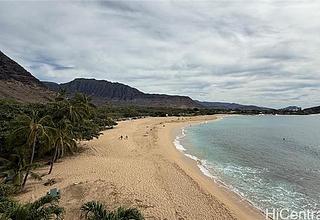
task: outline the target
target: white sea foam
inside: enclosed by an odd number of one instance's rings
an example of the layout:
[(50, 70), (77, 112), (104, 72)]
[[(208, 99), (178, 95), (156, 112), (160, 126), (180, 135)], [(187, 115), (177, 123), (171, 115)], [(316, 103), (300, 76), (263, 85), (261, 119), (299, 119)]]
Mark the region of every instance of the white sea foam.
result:
[(185, 130), (186, 129), (182, 128), (181, 133), (181, 135), (177, 136), (173, 142), (177, 150), (178, 149), (180, 151), (186, 151), (186, 150), (180, 142), (180, 139), (184, 137), (185, 137)]
[(177, 137), (179, 138), (177, 139), (181, 139), (185, 137), (186, 135), (186, 133), (185, 128), (182, 128), (181, 131), (181, 135)]
[(179, 140), (179, 139), (176, 138), (173, 143), (174, 143), (174, 144), (177, 150), (178, 149), (180, 151), (186, 151), (186, 150), (181, 144)]
[[(196, 161), (197, 163), (197, 165), (202, 173), (206, 176), (213, 179), (214, 180), (216, 180), (216, 177), (212, 175), (208, 169), (206, 167), (207, 162), (204, 160), (201, 161), (200, 159), (195, 156), (190, 154), (184, 153), (185, 156), (191, 159)], [(174, 142), (173, 142), (177, 150), (178, 149), (180, 151), (185, 152), (186, 150), (182, 144), (181, 144), (180, 140), (187, 135), (186, 134), (185, 128), (182, 128), (181, 131), (181, 135), (179, 135), (175, 138)]]
[(216, 179), (209, 171), (204, 165), (200, 164), (198, 164), (198, 166), (201, 172), (206, 176), (215, 180)]
[(198, 161), (200, 160), (195, 156), (188, 154), (184, 154), (184, 155), (193, 160)]

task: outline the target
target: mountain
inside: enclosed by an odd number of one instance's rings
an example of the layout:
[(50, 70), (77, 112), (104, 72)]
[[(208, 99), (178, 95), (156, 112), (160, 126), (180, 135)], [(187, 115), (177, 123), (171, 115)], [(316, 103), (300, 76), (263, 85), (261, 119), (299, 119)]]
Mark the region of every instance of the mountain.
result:
[(306, 114), (320, 114), (320, 106), (315, 106), (317, 107), (314, 107), (303, 109), (303, 112)]
[(0, 99), (6, 98), (7, 99), (14, 99), (18, 101), (25, 102), (45, 102), (51, 99), (54, 93), (46, 88), (47, 87), (30, 73), (17, 63), (0, 51)]
[(161, 107), (184, 108), (188, 108), (203, 107), (189, 97), (185, 96), (170, 95), (160, 94), (151, 94), (145, 93), (122, 83), (112, 82), (104, 80), (78, 78), (70, 82), (61, 84), (49, 82), (43, 82), (48, 88), (54, 91), (58, 91), (62, 89), (71, 95), (78, 92), (83, 93), (91, 97), (93, 102), (97, 104), (111, 103), (121, 105), (131, 105), (144, 106)]
[(235, 103), (219, 102), (213, 102), (197, 101), (198, 103), (206, 108), (210, 109), (225, 110), (233, 110), (252, 111), (269, 111), (273, 110), (273, 109), (265, 107), (261, 107), (252, 105), (244, 105)]

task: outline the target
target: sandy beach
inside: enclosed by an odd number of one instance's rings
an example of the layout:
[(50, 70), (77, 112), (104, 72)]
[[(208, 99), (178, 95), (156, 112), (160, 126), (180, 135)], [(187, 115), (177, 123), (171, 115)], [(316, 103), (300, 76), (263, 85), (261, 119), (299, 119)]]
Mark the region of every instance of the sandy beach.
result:
[[(159, 219), (176, 220), (189, 219), (194, 220), (227, 219), (257, 220), (264, 219), (263, 215), (246, 202), (241, 200), (237, 195), (229, 191), (201, 173), (195, 161), (186, 157), (174, 147), (173, 140), (183, 126), (196, 123), (217, 119), (219, 116), (201, 116), (197, 117), (183, 117), (147, 118), (121, 122), (113, 129), (107, 130), (97, 139), (82, 143), (85, 150), (81, 153), (64, 159), (55, 164), (52, 174), (44, 177), (42, 181), (30, 181), (27, 187), (27, 192), (19, 195), (18, 199), (25, 202), (34, 200), (44, 195), (51, 188), (61, 188), (61, 205), (66, 208), (65, 219), (79, 219), (81, 205), (88, 201), (97, 200), (102, 202), (110, 209), (120, 206), (136, 207), (142, 211), (146, 219)], [(53, 178), (58, 182), (51, 186), (43, 186), (46, 181)], [(128, 136), (128, 139), (120, 140), (121, 135)], [(40, 169), (43, 173), (47, 172), (47, 168)]]

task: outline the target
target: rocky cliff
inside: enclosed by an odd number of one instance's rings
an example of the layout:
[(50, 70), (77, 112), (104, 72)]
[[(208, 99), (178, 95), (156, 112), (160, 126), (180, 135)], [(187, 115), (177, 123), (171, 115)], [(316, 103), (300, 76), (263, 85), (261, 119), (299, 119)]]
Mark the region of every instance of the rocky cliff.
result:
[(124, 105), (135, 105), (142, 106), (163, 107), (186, 108), (202, 107), (189, 97), (185, 96), (168, 95), (160, 94), (150, 94), (142, 92), (136, 89), (124, 84), (102, 80), (78, 78), (70, 82), (61, 84), (57, 84), (50, 82), (43, 82), (47, 87), (55, 91), (63, 89), (69, 94), (73, 94), (77, 92), (86, 94), (91, 97), (93, 101), (97, 104), (102, 104), (110, 102), (115, 104)]

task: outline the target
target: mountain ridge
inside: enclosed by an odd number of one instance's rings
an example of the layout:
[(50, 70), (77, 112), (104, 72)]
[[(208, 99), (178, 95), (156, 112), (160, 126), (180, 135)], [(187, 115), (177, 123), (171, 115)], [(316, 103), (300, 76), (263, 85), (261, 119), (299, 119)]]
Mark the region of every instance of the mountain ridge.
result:
[(222, 109), (227, 110), (238, 110), (257, 111), (271, 111), (276, 109), (271, 108), (258, 106), (252, 105), (245, 105), (236, 103), (220, 102), (216, 102), (200, 101), (196, 101), (200, 104), (209, 109), (213, 109), (220, 110)]
[(0, 50), (0, 98), (5, 99), (14, 99), (21, 102), (46, 102), (52, 99), (54, 93), (46, 88), (46, 86), (39, 80), (26, 70), (19, 64), (6, 55)]
[(251, 105), (244, 105), (236, 103), (218, 102), (210, 102), (194, 100), (187, 96), (159, 94), (153, 94), (145, 93), (137, 89), (121, 83), (102, 80), (79, 78), (72, 80), (71, 82), (59, 84), (52, 82), (42, 82), (35, 77), (15, 61), (0, 51), (0, 99), (14, 99), (20, 102), (46, 102), (51, 101), (60, 89), (66, 89), (71, 94), (81, 92), (90, 96), (96, 104), (102, 104), (109, 103), (119, 105), (131, 105), (157, 107), (186, 108), (201, 108), (231, 111), (237, 110), (238, 111), (264, 112), (274, 114), (280, 113), (281, 114), (291, 113), (300, 114), (320, 114), (320, 106), (318, 106), (302, 109), (296, 106), (291, 106), (281, 109), (276, 109)]
[(199, 108), (203, 107), (189, 97), (187, 96), (172, 95), (160, 94), (153, 94), (145, 93), (137, 89), (127, 85), (117, 82), (112, 82), (105, 80), (101, 80), (81, 78), (77, 78), (69, 82), (60, 84), (49, 82), (43, 82), (48, 88), (53, 90), (58, 91), (62, 89), (71, 95), (78, 92), (83, 93), (89, 96), (93, 99), (93, 102), (99, 105), (110, 102), (115, 104), (122, 105), (131, 105), (144, 106), (161, 107), (184, 108)]

